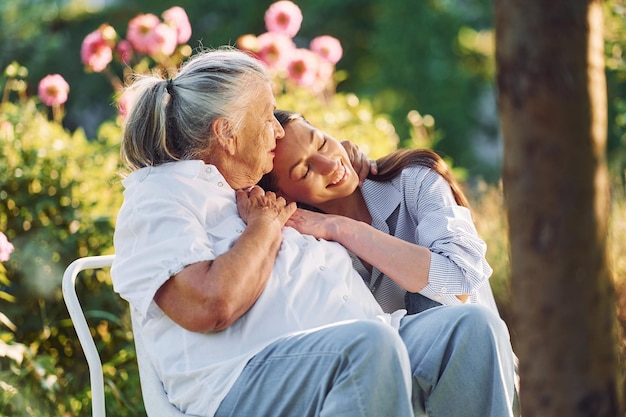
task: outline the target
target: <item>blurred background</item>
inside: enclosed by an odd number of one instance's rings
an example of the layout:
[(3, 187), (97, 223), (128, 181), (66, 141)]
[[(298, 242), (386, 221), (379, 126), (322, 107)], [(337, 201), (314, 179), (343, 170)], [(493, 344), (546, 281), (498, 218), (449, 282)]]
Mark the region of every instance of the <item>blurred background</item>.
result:
[[(492, 4), (489, 0), (432, 0), (415, 2), (406, 0), (302, 0), (297, 2), (304, 15), (301, 29), (294, 40), (303, 45), (319, 34), (328, 34), (341, 40), (344, 53), (336, 68), (342, 73), (336, 90), (354, 92), (359, 98), (371, 100), (374, 110), (389, 115), (398, 134), (401, 145), (408, 145), (411, 126), (407, 116), (412, 109), (434, 118), (426, 121), (437, 124), (437, 150), (452, 158), (455, 164), (466, 169), (470, 177), (480, 177), (490, 182), (499, 181), (502, 150), (494, 90), (494, 38)], [(107, 80), (85, 72), (79, 58), (80, 45), (85, 35), (107, 21), (124, 36), (127, 22), (139, 13), (159, 13), (174, 4), (186, 9), (193, 31), (189, 44), (193, 49), (201, 45), (209, 47), (235, 43), (239, 36), (249, 33), (259, 34), (265, 31), (262, 15), (272, 1), (244, 0), (181, 1), (141, 0), (4, 0), (0, 6), (0, 69), (15, 61), (28, 68), (32, 89), (45, 74), (61, 73), (72, 86), (64, 124), (68, 129), (84, 128), (88, 137), (92, 137), (102, 121), (111, 118), (115, 110), (103, 97), (111, 90)], [(623, 168), (626, 119), (623, 48), (624, 1), (606, 1), (607, 21), (607, 66), (609, 101), (609, 131), (608, 150), (612, 164)]]
[[(119, 37), (124, 37), (129, 20), (142, 13), (160, 14), (174, 5), (186, 10), (192, 29), (190, 48), (235, 45), (242, 35), (266, 32), (263, 16), (272, 0), (1, 0), (0, 9), (0, 87), (3, 92), (0, 116), (0, 228), (15, 248), (9, 259), (0, 263), (0, 416), (81, 416), (91, 414), (86, 364), (60, 295), (61, 271), (78, 256), (112, 253), (112, 237), (117, 209), (121, 202), (118, 161), (120, 124), (111, 75), (122, 71), (121, 63), (111, 63), (110, 72), (95, 73), (81, 63), (81, 46), (85, 37), (105, 22), (115, 28)], [(490, 281), (503, 317), (510, 325), (515, 346), (514, 323), (510, 313), (508, 237), (500, 174), (503, 151), (495, 95), (495, 51), (492, 2), (487, 0), (297, 0), (303, 15), (302, 27), (293, 39), (297, 45), (305, 48), (316, 35), (331, 35), (340, 41), (344, 52), (335, 69), (332, 97), (319, 98), (297, 88), (285, 89), (278, 99), (279, 107), (296, 109), (339, 139), (351, 139), (375, 158), (397, 147), (430, 147), (446, 158), (470, 197), (479, 234), (488, 242), (488, 260), (495, 271)], [(626, 189), (626, 5), (624, 0), (606, 0), (605, 4), (605, 50), (608, 97), (608, 130), (607, 157), (612, 178), (613, 205), (609, 241), (621, 321), (625, 323), (626, 286), (626, 207), (623, 200)], [(143, 413), (129, 322), (125, 306), (112, 291), (107, 271), (89, 274), (81, 291), (88, 299), (86, 308), (103, 357), (109, 412), (117, 416), (134, 416)], [(60, 119), (36, 97), (38, 82), (48, 74), (61, 74), (71, 88)], [(340, 123), (331, 115), (346, 111), (350, 115)]]

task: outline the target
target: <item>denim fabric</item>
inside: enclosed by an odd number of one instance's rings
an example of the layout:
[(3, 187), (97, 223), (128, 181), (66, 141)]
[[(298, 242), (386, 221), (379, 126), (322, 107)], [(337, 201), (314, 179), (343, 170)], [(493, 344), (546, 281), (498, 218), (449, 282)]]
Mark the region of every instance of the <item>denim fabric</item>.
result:
[(442, 304), (431, 299), (419, 293), (406, 292), (405, 297), (405, 304), (407, 312), (410, 315), (419, 313), (431, 308), (439, 306), (442, 306)]
[(381, 322), (370, 320), (344, 322), (297, 334), (274, 342), (250, 360), (217, 411), (216, 417), (310, 417), (317, 416), (338, 417), (357, 416), (380, 417), (387, 416), (412, 417), (410, 367), (406, 349), (396, 330)]
[(512, 417), (515, 374), (514, 369), (514, 358), (506, 325), (496, 314), (484, 306), (469, 304), (432, 308), (418, 314), (406, 316), (402, 319), (399, 331), (409, 353), (413, 378), (413, 402), (415, 416), (446, 417), (460, 416), (467, 417)]
[(216, 417), (264, 417), (361, 416), (502, 417), (511, 417), (514, 379), (514, 362), (507, 329), (501, 318), (481, 305), (460, 305), (435, 308), (402, 319), (399, 334), (390, 327), (373, 321), (346, 322), (282, 339), (270, 345), (250, 361), (218, 409)]

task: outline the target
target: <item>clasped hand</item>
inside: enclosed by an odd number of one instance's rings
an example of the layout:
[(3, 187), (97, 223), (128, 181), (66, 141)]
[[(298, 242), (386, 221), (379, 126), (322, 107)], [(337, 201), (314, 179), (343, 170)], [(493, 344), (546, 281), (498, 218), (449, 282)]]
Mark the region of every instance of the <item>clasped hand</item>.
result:
[(259, 186), (255, 186), (247, 190), (238, 190), (236, 195), (239, 214), (244, 221), (248, 225), (257, 220), (273, 220), (277, 221), (281, 228), (284, 226), (292, 227), (301, 233), (315, 236), (317, 238), (331, 240), (333, 223), (331, 220), (331, 216), (302, 209), (298, 209), (295, 202), (287, 203), (285, 199), (276, 195), (274, 192), (264, 192)]
[(338, 216), (315, 212), (309, 210), (298, 208), (291, 216), (286, 223), (286, 226), (292, 227), (301, 233), (311, 235), (319, 239), (333, 240), (333, 232), (336, 232), (338, 227), (334, 220), (336, 220)]
[(236, 194), (237, 204), (239, 214), (246, 224), (250, 224), (255, 221), (260, 220), (276, 220), (282, 228), (290, 217), (295, 211), (297, 207), (295, 201), (288, 204), (283, 197), (279, 197), (273, 192), (265, 192), (260, 187), (256, 185), (247, 190), (238, 190)]

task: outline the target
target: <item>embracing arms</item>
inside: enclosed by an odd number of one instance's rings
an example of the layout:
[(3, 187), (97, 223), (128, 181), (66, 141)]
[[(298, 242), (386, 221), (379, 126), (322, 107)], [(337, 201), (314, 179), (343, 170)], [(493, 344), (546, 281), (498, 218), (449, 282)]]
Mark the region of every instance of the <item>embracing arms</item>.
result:
[(210, 261), (189, 265), (165, 282), (157, 292), (154, 299), (161, 309), (175, 322), (190, 331), (217, 331), (225, 329), (245, 313), (256, 301), (262, 292), (271, 273), (282, 239), (282, 228), (289, 217), (295, 210), (295, 203), (287, 204), (284, 199), (276, 197), (274, 193), (264, 194), (260, 187), (255, 187), (250, 191), (237, 191), (237, 203), (239, 212), (247, 226), (230, 250)]
[[(318, 238), (335, 241), (341, 244), (357, 256), (364, 262), (373, 266), (393, 280), (404, 289), (410, 292), (417, 292), (423, 289), (429, 282), (429, 274), (431, 259), (431, 251), (427, 248), (398, 238), (383, 232), (366, 223), (358, 221), (348, 217), (318, 213), (298, 208), (287, 224), (304, 234), (311, 234)], [(468, 294), (455, 294), (461, 302), (465, 302), (469, 296)]]

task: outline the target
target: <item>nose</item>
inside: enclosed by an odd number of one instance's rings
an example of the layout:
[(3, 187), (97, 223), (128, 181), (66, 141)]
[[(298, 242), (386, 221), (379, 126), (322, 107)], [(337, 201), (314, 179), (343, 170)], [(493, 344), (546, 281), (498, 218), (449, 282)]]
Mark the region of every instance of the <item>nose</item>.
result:
[(323, 154), (318, 153), (312, 157), (312, 164), (314, 169), (316, 168), (319, 173), (323, 175), (327, 175), (334, 172), (337, 168), (337, 161)]
[(285, 134), (284, 128), (283, 127), (274, 116), (274, 130), (275, 136), (277, 140), (283, 138)]

